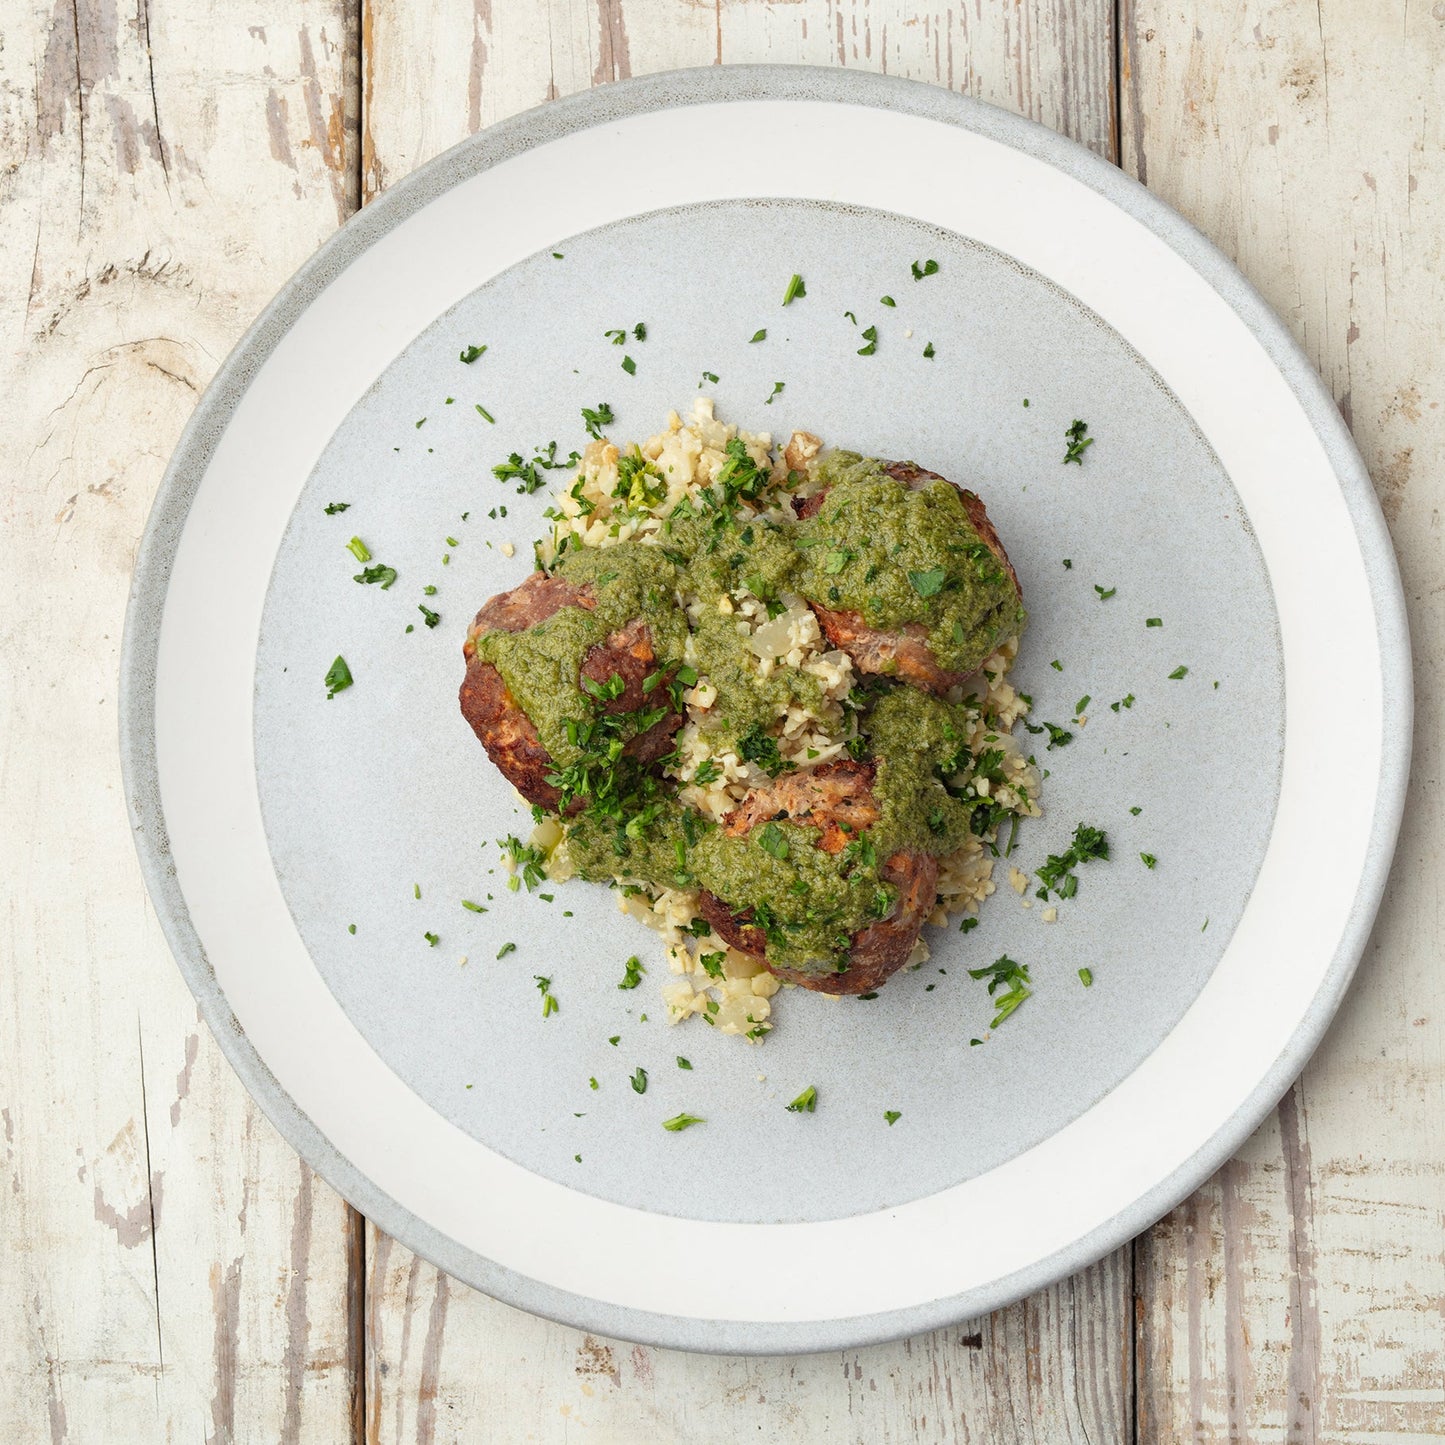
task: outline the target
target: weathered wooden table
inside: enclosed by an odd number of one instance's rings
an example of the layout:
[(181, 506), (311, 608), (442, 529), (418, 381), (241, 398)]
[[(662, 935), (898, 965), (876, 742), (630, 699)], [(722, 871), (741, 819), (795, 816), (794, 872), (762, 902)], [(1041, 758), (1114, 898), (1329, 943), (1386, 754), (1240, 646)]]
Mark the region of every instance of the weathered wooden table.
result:
[[(7, 0), (0, 18), (0, 536), (0, 1123), (0, 1438), (9, 1441), (688, 1441), (1411, 1441), (1445, 1433), (1445, 1026), (1441, 673), (1445, 658), (1445, 3), (1405, 0), (961, 0), (931, 8), (886, 0)], [(271, 292), (355, 209), (442, 148), (500, 117), (583, 87), (672, 66), (768, 60), (852, 66), (923, 78), (1032, 115), (1116, 161), (1211, 234), (1282, 313), (1330, 384), (1371, 468), (1401, 559), (1412, 616), (1419, 706), (1412, 797), (1391, 890), (1353, 991), (1320, 1054), (1238, 1159), (1151, 1232), (1089, 1271), (995, 1316), (890, 1347), (796, 1360), (702, 1358), (596, 1339), (515, 1312), (451, 1282), (366, 1223), (305, 1168), (253, 1107), (200, 1022), (145, 901), (118, 779), (115, 703), (118, 644), (132, 556), (167, 455), (210, 374)]]

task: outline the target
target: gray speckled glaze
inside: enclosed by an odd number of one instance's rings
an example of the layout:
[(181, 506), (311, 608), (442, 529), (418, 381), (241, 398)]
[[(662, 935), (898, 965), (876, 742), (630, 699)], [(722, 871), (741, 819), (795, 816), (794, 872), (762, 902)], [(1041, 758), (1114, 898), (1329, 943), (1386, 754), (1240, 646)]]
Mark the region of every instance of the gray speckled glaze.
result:
[[(294, 918), (333, 992), (379, 1053), (434, 1109), (527, 1167), (623, 1204), (690, 1217), (765, 1222), (835, 1217), (905, 1202), (993, 1168), (1074, 1119), (1151, 1053), (1195, 996), (1228, 941), (1248, 894), (1274, 818), (1282, 744), (1282, 671), (1269, 580), (1228, 478), (1159, 379), (1092, 313), (999, 254), (888, 213), (770, 200), (653, 213), (567, 240), (561, 262), (545, 251), (481, 287), (416, 339), (355, 407), (308, 481), (278, 556), (262, 627), (255, 718), (258, 777), (272, 855)], [(1086, 693), (1088, 722), (1065, 750), (1025, 736), (1046, 768), (1045, 819), (1021, 827), (1014, 856), (1026, 871), (1063, 848), (1081, 818), (1108, 829), (1115, 861), (1092, 866), (1052, 927), (1010, 890), (1003, 863), (976, 932), (928, 930), (935, 957), (866, 1001), (786, 993), (765, 1047), (667, 1022), (658, 987), (670, 976), (656, 936), (619, 912), (609, 891), (579, 882), (549, 890), (555, 902), (506, 891), (495, 838), (532, 825), (456, 710), (464, 630), (483, 599), (525, 577), (551, 489), (524, 498), (490, 477), (491, 463), (557, 437), (562, 453), (585, 444), (578, 408), (610, 401), (614, 440), (646, 436), (689, 405), (705, 370), (721, 416), (756, 429), (806, 427), (833, 444), (919, 461), (981, 492), (1009, 547), (1034, 617), (1014, 676), (1044, 719), (1067, 725)], [(973, 1048), (993, 1017), (985, 987), (965, 972), (1005, 953), (1032, 968), (1036, 995), (993, 1040)], [(344, 542), (355, 532), (401, 575), (391, 590), (358, 586)], [(684, 1108), (709, 1118), (685, 1153), (652, 1125)], [(335, 705), (314, 684), (339, 648), (359, 682)], [(1063, 465), (1066, 427), (1079, 415), (1099, 439), (1081, 466)], [(804, 1127), (781, 1107), (809, 1083), (825, 1103)], [(807, 276), (807, 297), (782, 311), (777, 293), (791, 266)], [(645, 987), (619, 993), (624, 959), (636, 952), (651, 969)], [(562, 1012), (543, 1020), (533, 976), (549, 976)], [(618, 349), (602, 333), (641, 320), (648, 339)], [(416, 606), (427, 583), (442, 624), (427, 630)], [(940, 274), (914, 284), (910, 258), (938, 260)], [(859, 329), (877, 323), (878, 352), (859, 358)], [(645, 1103), (627, 1083), (638, 1064), (651, 1078)], [(457, 359), (469, 341), (490, 347), (472, 366)], [(695, 256), (709, 255), (709, 285), (699, 288)], [(900, 1109), (904, 1121), (883, 1133), (883, 1110)]]
[[(927, 86), (841, 72), (769, 67), (659, 75), (557, 103), (498, 126), (424, 167), (347, 226), (278, 296), (222, 370), (187, 431), (162, 488), (138, 564), (125, 648), (121, 746), (142, 863), (177, 958), (233, 1065), (299, 1151), (378, 1224), (456, 1276), (512, 1303), (601, 1332), (697, 1350), (814, 1351), (908, 1334), (990, 1309), (1086, 1264), (1153, 1221), (1226, 1159), (1284, 1090), (1322, 1035), (1357, 961), (1383, 885), (1402, 804), (1409, 736), (1408, 646), (1394, 561), (1367, 478), (1329, 397), (1277, 320), (1225, 260), (1177, 217), (1105, 163), (1038, 126)], [(522, 1279), (436, 1234), (362, 1178), (294, 1107), (234, 1023), (173, 881), (155, 789), (152, 693), (156, 639), (173, 541), (231, 407), (294, 316), (358, 251), (459, 179), (564, 132), (656, 107), (761, 96), (841, 100), (920, 114), (984, 133), (1068, 171), (1167, 239), (1242, 315), (1285, 374), (1332, 455), (1374, 584), (1392, 721), (1369, 865), (1329, 978), (1287, 1050), (1225, 1130), (1135, 1206), (1057, 1255), (986, 1289), (860, 1320), (779, 1324), (706, 1323), (621, 1309)], [(308, 486), (276, 565), (257, 680), (257, 758), (276, 865), (298, 924), (334, 992), (388, 1062), (449, 1118), (530, 1167), (610, 1198), (697, 1217), (827, 1218), (912, 1198), (987, 1168), (1075, 1116), (1149, 1051), (1198, 990), (1243, 905), (1269, 826), (1279, 759), (1280, 677), (1267, 582), (1230, 484), (1170, 397), (1106, 327), (1004, 258), (878, 212), (808, 209), (767, 202), (631, 221), (626, 265), (609, 231), (576, 238), (496, 279), (419, 337), (347, 420)], [(1035, 618), (1017, 675), (1044, 717), (1061, 723), (1086, 691), (1092, 715), (1047, 785), (1048, 817), (1020, 832), (1024, 867), (1063, 845), (1079, 817), (1108, 826), (1117, 860), (1087, 870), (1066, 924), (1044, 927), (1005, 889), (985, 907), (982, 927), (870, 1002), (783, 998), (778, 1032), (761, 1051), (660, 1024), (655, 942), (584, 884), (557, 889), (544, 951), (540, 902), (505, 894), (486, 873), (512, 805), (454, 708), (462, 628), (481, 598), (523, 575), (542, 500), (503, 493), (486, 470), (504, 451), (554, 437), (568, 450), (579, 405), (613, 402), (620, 435), (645, 435), (706, 369), (719, 373), (719, 410), (746, 425), (812, 426), (833, 442), (917, 459), (979, 488), (1014, 553)], [(698, 1107), (711, 1107), (705, 1190), (635, 1153), (637, 1108)], [(966, 1047), (988, 1019), (981, 988), (958, 973), (1005, 950), (1033, 965), (1038, 994), (987, 1046)], [(713, 226), (732, 300), (721, 315), (702, 311), (674, 247)], [(325, 670), (339, 637), (363, 687), (329, 713), (295, 683)], [(354, 586), (342, 543), (355, 529), (402, 575), (391, 593)], [(651, 327), (630, 380), (598, 332), (639, 319)], [(1062, 430), (1078, 414), (1100, 439), (1082, 469), (1060, 467)], [(828, 1100), (803, 1134), (778, 1106), (808, 1081)], [(441, 628), (404, 634), (421, 581), (437, 583)], [(772, 292), (805, 258), (811, 305), (778, 313)], [(877, 357), (853, 359), (845, 307), (884, 336)], [(1209, 763), (1228, 755), (1230, 797), (1200, 812)], [(583, 265), (613, 278), (607, 307), (574, 289)], [(905, 269), (915, 249), (944, 261), (941, 276), (915, 288)], [(613, 987), (632, 951), (655, 970), (634, 994)], [(551, 974), (563, 1013), (543, 1023), (532, 974)], [(493, 367), (458, 368), (458, 344), (488, 340)], [(490, 891), (499, 907), (478, 919), (455, 901)], [(762, 1146), (756, 1169), (736, 1169), (743, 1134)], [(624, 1077), (640, 1062), (654, 1082), (639, 1101)], [(343, 519), (320, 514), (332, 497), (355, 504)], [(1211, 582), (1229, 567), (1228, 616)], [(364, 821), (346, 831), (314, 824), (326, 815)], [(885, 1106), (905, 1114), (893, 1131), (876, 1127)], [(1139, 700), (1126, 715), (1106, 705), (1131, 690)], [(1086, 994), (1073, 977), (1085, 963), (1098, 981)], [(518, 952), (496, 963), (497, 939), (517, 940)], [(534, 335), (505, 323), (526, 306)], [(499, 419), (489, 429), (470, 407), (478, 399)], [(518, 543), (509, 562), (483, 541)], [(1079, 507), (1083, 488), (1115, 500)], [(505, 500), (509, 526), (484, 515)], [(788, 390), (764, 410), (774, 379)], [(1093, 583), (1120, 590), (1100, 604)], [(1241, 738), (1256, 761), (1239, 769)]]

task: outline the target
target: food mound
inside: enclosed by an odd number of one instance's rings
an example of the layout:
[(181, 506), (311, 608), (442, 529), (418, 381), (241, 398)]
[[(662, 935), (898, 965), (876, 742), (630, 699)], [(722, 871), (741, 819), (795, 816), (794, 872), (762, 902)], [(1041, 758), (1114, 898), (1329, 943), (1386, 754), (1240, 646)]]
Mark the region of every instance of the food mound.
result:
[(587, 446), (574, 480), (548, 510), (552, 534), (536, 546), (537, 572), (481, 607), (466, 637), (461, 709), (494, 763), (532, 807), (539, 826), (522, 852), (554, 881), (574, 876), (617, 886), (624, 907), (665, 932), (675, 981), (666, 992), (674, 1020), (696, 1014), (727, 1031), (761, 1038), (779, 980), (832, 994), (870, 994), (902, 967), (928, 957), (921, 926), (976, 907), (989, 892), (999, 827), (1038, 813), (1038, 773), (1010, 732), (1028, 705), (1005, 681), (1025, 619), (1018, 579), (978, 496), (917, 465), (822, 450), (817, 438), (797, 432), (777, 456), (768, 437), (723, 426), (702, 399), (685, 425), (674, 412), (662, 434), (622, 451), (603, 437)]

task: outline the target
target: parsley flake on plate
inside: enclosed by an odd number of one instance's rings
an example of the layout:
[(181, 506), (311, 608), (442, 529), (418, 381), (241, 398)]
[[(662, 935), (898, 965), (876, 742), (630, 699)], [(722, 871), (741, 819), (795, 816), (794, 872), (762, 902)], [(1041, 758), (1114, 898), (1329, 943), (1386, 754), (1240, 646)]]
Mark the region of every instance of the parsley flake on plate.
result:
[(1087, 436), (1088, 424), (1081, 420), (1075, 419), (1065, 433), (1067, 444), (1066, 454), (1063, 459), (1064, 464), (1072, 463), (1081, 466), (1084, 453), (1095, 439)]
[(338, 655), (325, 675), (324, 684), (327, 688), (327, 700), (331, 700), (340, 692), (353, 685), (353, 677), (343, 656)]
[[(989, 965), (967, 971), (972, 979), (988, 979), (988, 994), (994, 1002), (996, 1012), (989, 1028), (996, 1028), (1016, 1011), (1032, 993), (1028, 968), (1004, 955)], [(1000, 988), (1006, 989), (1001, 995), (994, 997)]]
[(810, 1113), (815, 1112), (817, 1099), (817, 1086), (809, 1085), (790, 1103), (786, 1107), (787, 1111), (797, 1113), (806, 1112)]
[(670, 1132), (679, 1132), (697, 1124), (705, 1122), (705, 1118), (684, 1112), (676, 1115), (662, 1123), (662, 1128)]
[(791, 277), (785, 290), (782, 305), (786, 307), (795, 299), (807, 296), (803, 280), (800, 274), (795, 273)]

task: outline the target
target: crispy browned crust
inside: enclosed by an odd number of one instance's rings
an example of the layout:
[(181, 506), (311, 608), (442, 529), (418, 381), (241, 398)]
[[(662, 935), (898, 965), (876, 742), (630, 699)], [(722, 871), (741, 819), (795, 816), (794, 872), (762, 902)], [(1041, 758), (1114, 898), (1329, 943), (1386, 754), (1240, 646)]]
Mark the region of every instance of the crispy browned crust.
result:
[[(810, 602), (824, 634), (832, 646), (847, 653), (860, 671), (894, 677), (939, 695), (966, 681), (969, 674), (942, 669), (927, 642), (927, 628), (914, 622), (894, 632), (868, 627), (861, 614), (853, 610), (831, 610)], [(1020, 591), (1017, 575), (979, 496), (950, 482), (958, 491), (970, 521), (981, 538), (1006, 569), (1016, 591)], [(914, 490), (930, 482), (948, 480), (911, 462), (888, 462), (883, 470), (893, 479)], [(812, 517), (821, 509), (829, 488), (808, 498), (795, 500), (794, 507), (801, 520)]]
[(516, 704), (495, 666), (474, 656), (469, 662), (459, 695), (460, 709), (496, 767), (528, 802), (554, 812), (560, 803), (560, 793), (545, 780), (552, 769), (552, 761), (528, 715)]
[(840, 995), (855, 995), (876, 990), (905, 964), (935, 901), (939, 861), (927, 853), (908, 850), (891, 855), (880, 871), (883, 880), (898, 888), (898, 900), (891, 915), (854, 935), (846, 972), (819, 974), (790, 969), (767, 962), (766, 938), (761, 929), (751, 923), (751, 910), (735, 910), (705, 889), (698, 894), (698, 911), (729, 945), (764, 962), (775, 976), (811, 990)]
[(575, 585), (563, 578), (550, 576), (539, 571), (533, 573), (515, 589), (495, 595), (482, 606), (468, 631), (463, 650), (469, 662), (475, 654), (475, 641), (490, 631), (522, 631), (549, 618), (562, 608), (571, 605), (594, 611), (596, 603), (590, 587)]
[[(469, 663), (459, 694), (460, 709), (493, 762), (527, 801), (555, 812), (560, 802), (559, 791), (545, 780), (554, 766), (530, 718), (514, 699), (496, 667), (476, 656), (476, 641), (490, 631), (521, 631), (548, 619), (564, 606), (596, 608), (591, 589), (537, 572), (517, 588), (491, 598), (478, 613), (462, 649)], [(666, 699), (666, 678), (647, 695), (642, 681), (652, 673), (655, 656), (647, 623), (636, 618), (587, 651), (580, 673), (600, 685), (616, 674), (623, 678), (624, 690), (606, 704), (607, 712), (619, 713), (643, 709), (649, 696)], [(661, 721), (629, 742), (625, 753), (647, 764), (669, 751), (672, 735), (682, 724), (682, 713), (671, 709)], [(568, 810), (574, 813), (583, 803), (577, 799)]]
[[(786, 776), (749, 794), (746, 801), (722, 820), (724, 831), (735, 838), (768, 821), (784, 817), (820, 828), (819, 847), (832, 854), (841, 851), (852, 837), (877, 822), (882, 812), (872, 791), (875, 764), (838, 759), (810, 771)], [(935, 899), (938, 861), (926, 853), (907, 850), (891, 855), (880, 871), (883, 880), (898, 890), (898, 901), (889, 917), (858, 932), (853, 938), (847, 972), (821, 975), (767, 965), (772, 972), (803, 987), (835, 994), (855, 994), (874, 990), (905, 962)], [(735, 909), (705, 889), (699, 893), (699, 911), (727, 944), (767, 962), (764, 932), (752, 923), (752, 909)]]
[(895, 631), (872, 628), (865, 623), (861, 614), (854, 610), (832, 610), (815, 603), (809, 603), (830, 646), (848, 653), (858, 671), (892, 677), (928, 691), (941, 694), (965, 681), (969, 674), (942, 669), (927, 641), (927, 629), (920, 623), (907, 623)]

